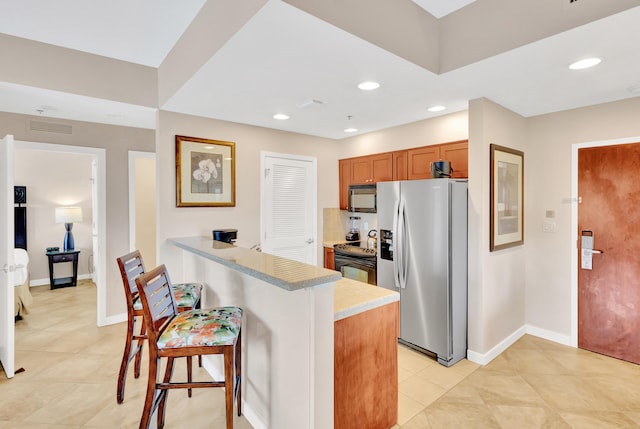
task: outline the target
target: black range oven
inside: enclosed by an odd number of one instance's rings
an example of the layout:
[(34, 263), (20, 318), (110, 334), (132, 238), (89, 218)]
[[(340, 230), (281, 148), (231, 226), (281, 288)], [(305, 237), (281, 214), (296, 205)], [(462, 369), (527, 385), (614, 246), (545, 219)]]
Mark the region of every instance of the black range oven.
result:
[(343, 277), (352, 279), (375, 285), (377, 284), (376, 270), (377, 264), (377, 252), (373, 249), (368, 249), (346, 244), (338, 244), (334, 246), (334, 256), (335, 270), (341, 272)]

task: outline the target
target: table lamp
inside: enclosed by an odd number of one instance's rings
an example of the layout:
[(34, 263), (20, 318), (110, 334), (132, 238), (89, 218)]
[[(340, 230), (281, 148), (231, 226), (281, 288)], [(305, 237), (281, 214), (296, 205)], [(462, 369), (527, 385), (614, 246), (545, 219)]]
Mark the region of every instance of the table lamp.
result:
[(63, 251), (70, 251), (74, 250), (74, 238), (72, 233), (73, 223), (82, 221), (82, 211), (81, 207), (57, 207), (55, 210), (56, 223), (65, 223), (66, 234), (65, 232)]

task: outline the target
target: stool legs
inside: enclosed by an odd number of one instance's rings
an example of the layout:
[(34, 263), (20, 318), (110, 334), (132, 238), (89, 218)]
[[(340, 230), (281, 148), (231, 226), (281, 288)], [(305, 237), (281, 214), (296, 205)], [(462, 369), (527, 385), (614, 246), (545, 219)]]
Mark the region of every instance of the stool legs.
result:
[(225, 405), (226, 425), (226, 429), (233, 429), (233, 404), (235, 387), (234, 366), (234, 348), (230, 347), (226, 347), (224, 351), (224, 361), (225, 383)]
[[(123, 403), (127, 370), (130, 362), (135, 356), (134, 373), (135, 378), (138, 378), (140, 374), (140, 364), (142, 352), (142, 347), (144, 340), (144, 324), (141, 324), (141, 332), (139, 336), (134, 335), (136, 322), (135, 316), (128, 318), (127, 325), (127, 331), (123, 356), (119, 371), (117, 387), (117, 403), (119, 404)], [(134, 342), (137, 338), (137, 346), (133, 349)]]
[(141, 317), (141, 327), (140, 332), (137, 338), (137, 344), (135, 361), (134, 368), (134, 378), (139, 378), (140, 374), (141, 363), (143, 346), (146, 339), (146, 327)]
[[(174, 357), (168, 357), (164, 376), (160, 387), (158, 381), (158, 369), (160, 365), (160, 359), (150, 359), (148, 380), (144, 406), (139, 428), (145, 429), (149, 427), (152, 414), (157, 410), (157, 428), (162, 429), (164, 426), (169, 387), (173, 373)], [(226, 418), (226, 429), (233, 429), (233, 406), (236, 401), (238, 417), (242, 415), (241, 394), (241, 337), (239, 336), (236, 346), (226, 346), (223, 353), (224, 365), (225, 410)], [(222, 387), (221, 382), (214, 382), (218, 387)], [(208, 387), (215, 387), (208, 383)], [(190, 379), (187, 384), (191, 383)]]
[(236, 390), (237, 412), (238, 416), (242, 416), (241, 385), (242, 376), (241, 353), (241, 341), (242, 339), (240, 330), (235, 348), (235, 356), (234, 360), (235, 364), (236, 382)]

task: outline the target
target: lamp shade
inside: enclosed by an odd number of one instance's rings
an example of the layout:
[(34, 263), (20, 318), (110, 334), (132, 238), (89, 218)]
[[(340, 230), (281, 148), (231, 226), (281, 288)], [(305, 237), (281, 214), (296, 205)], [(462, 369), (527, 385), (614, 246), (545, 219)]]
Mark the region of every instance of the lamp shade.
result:
[(55, 207), (55, 213), (56, 223), (67, 223), (82, 222), (82, 211), (81, 207)]

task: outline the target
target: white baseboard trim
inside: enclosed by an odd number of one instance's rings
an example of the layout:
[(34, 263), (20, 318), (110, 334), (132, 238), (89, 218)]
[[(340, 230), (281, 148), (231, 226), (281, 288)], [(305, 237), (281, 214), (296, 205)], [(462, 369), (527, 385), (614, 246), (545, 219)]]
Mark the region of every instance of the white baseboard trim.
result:
[(482, 365), (486, 365), (503, 352), (520, 338), (526, 334), (526, 326), (522, 326), (486, 353), (483, 354), (467, 349), (467, 359), (475, 363)]
[(570, 336), (565, 335), (533, 326), (529, 325), (524, 325), (518, 329), (486, 353), (483, 354), (467, 349), (467, 359), (475, 363), (482, 365), (486, 365), (512, 345), (525, 334), (531, 335), (567, 346), (576, 347)]
[(537, 337), (561, 344), (572, 347), (576, 347), (576, 344), (574, 344), (570, 336), (565, 335), (533, 326), (529, 325), (526, 325), (526, 333)]
[(106, 317), (102, 326), (112, 325), (114, 324), (121, 323), (127, 321), (127, 313), (120, 313), (122, 314), (118, 314)]
[[(214, 380), (223, 380), (224, 378), (222, 363), (222, 359), (215, 356), (203, 356), (202, 363), (204, 368)], [(255, 429), (269, 429), (269, 427), (253, 410), (243, 398), (242, 403), (242, 413), (245, 418), (251, 425)], [(246, 388), (241, 391), (246, 392)]]

